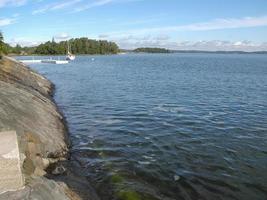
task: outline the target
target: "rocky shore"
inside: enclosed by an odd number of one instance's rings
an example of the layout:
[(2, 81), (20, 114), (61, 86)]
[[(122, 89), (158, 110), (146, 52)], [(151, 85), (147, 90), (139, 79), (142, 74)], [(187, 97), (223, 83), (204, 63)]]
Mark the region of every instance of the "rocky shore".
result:
[[(14, 59), (7, 57), (3, 57), (0, 61), (0, 132), (12, 131), (17, 133), (22, 175), (24, 180), (24, 187), (15, 191), (5, 191), (0, 194), (0, 199), (12, 199), (17, 200), (26, 199), (49, 200), (81, 199), (81, 196), (74, 191), (64, 182), (53, 179), (49, 179), (51, 171), (56, 170), (56, 163), (68, 160), (68, 151), (69, 145), (67, 131), (63, 118), (52, 99), (53, 91), (54, 87), (52, 83), (42, 76), (32, 70), (23, 64), (18, 62)], [(91, 195), (92, 199), (96, 199), (95, 195)], [(53, 169), (51, 166), (55, 166)]]

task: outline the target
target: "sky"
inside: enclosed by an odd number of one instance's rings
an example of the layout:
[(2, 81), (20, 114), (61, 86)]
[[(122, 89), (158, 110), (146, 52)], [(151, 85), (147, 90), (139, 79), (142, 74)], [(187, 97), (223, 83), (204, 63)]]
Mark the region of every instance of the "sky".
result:
[(12, 45), (33, 46), (52, 39), (53, 38), (58, 41), (79, 37), (85, 37), (104, 40), (115, 41), (122, 49), (133, 49), (139, 47), (160, 47), (181, 50), (232, 50), (255, 51), (267, 50), (267, 0), (0, 0), (0, 29), (3, 33), (6, 42)]

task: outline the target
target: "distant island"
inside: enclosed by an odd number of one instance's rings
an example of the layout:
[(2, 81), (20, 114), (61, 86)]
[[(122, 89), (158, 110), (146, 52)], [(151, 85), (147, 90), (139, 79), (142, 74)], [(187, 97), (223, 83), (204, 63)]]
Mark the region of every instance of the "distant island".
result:
[(133, 52), (138, 53), (171, 53), (171, 51), (167, 49), (163, 48), (152, 48), (146, 47), (144, 48), (138, 48), (134, 50), (133, 51)]
[(54, 39), (51, 41), (46, 42), (34, 47), (22, 47), (19, 45), (14, 46), (16, 47), (12, 47), (6, 43), (5, 52), (9, 54), (22, 55), (62, 55), (66, 54), (68, 42), (69, 42), (71, 48), (71, 52), (74, 54), (81, 54), (79, 55), (86, 54), (84, 55), (90, 54), (88, 55), (95, 54), (115, 54), (119, 53), (119, 48), (117, 44), (113, 42), (111, 42), (104, 40), (96, 40), (85, 38), (74, 38), (76, 39), (71, 39), (68, 41), (55, 42)]
[(195, 50), (172, 50), (161, 48), (149, 48), (145, 47), (147, 48), (138, 48), (133, 50), (121, 49), (120, 48), (120, 52), (129, 53), (192, 53), (196, 54), (201, 53), (218, 54), (267, 54), (267, 51), (254, 51), (250, 52), (246, 51), (213, 51)]
[(267, 54), (267, 51), (254, 51), (250, 52), (246, 51), (212, 51), (196, 50), (170, 50), (171, 53), (203, 53), (218, 54)]

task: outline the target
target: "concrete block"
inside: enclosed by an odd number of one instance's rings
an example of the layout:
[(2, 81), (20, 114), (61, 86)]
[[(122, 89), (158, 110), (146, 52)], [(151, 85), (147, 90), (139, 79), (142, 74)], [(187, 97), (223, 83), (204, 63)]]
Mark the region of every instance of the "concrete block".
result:
[(20, 157), (19, 150), (17, 135), (15, 131), (8, 131), (6, 132), (0, 132), (0, 193), (21, 189), (24, 185), (24, 180), (23, 175), (21, 169), (21, 161)]

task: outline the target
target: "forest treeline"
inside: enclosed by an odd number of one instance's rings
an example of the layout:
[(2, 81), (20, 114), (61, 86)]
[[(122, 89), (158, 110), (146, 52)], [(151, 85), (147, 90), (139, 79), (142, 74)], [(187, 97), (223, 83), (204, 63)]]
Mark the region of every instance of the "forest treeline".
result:
[(140, 53), (170, 53), (170, 50), (163, 48), (152, 48), (146, 47), (144, 48), (138, 48), (133, 51), (133, 52)]
[(94, 40), (86, 38), (75, 38), (77, 39), (72, 39), (68, 41), (64, 41), (57, 43), (53, 40), (39, 45), (39, 46), (35, 47), (34, 52), (35, 54), (54, 55), (62, 54), (66, 54), (68, 43), (69, 42), (70, 49), (73, 54), (115, 54), (119, 52), (119, 49), (116, 43), (107, 41), (105, 40)]
[(0, 30), (0, 57), (1, 59), (1, 55), (6, 53), (7, 48), (6, 50), (6, 44), (4, 43), (4, 39), (2, 34)]
[(31, 55), (35, 54), (40, 55), (62, 55), (67, 53), (68, 46), (68, 42), (71, 50), (71, 53), (76, 54), (115, 54), (119, 52), (119, 48), (116, 43), (107, 41), (105, 40), (96, 40), (85, 38), (78, 38), (72, 39), (68, 41), (55, 42), (54, 40), (46, 42), (34, 47), (22, 47), (19, 45), (14, 46), (16, 47), (12, 47), (9, 45), (4, 43), (2, 34), (0, 34), (0, 52), (8, 54), (25, 55)]

